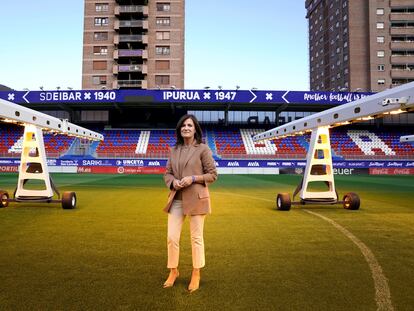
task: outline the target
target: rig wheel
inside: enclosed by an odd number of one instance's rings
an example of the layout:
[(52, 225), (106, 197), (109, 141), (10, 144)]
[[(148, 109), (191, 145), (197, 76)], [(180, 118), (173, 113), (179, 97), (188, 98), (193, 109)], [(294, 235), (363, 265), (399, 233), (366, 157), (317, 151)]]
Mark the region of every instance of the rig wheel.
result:
[(288, 211), (291, 207), (291, 202), (290, 197), (288, 193), (280, 193), (277, 195), (276, 202), (276, 206), (278, 210)]
[(64, 192), (62, 196), (62, 208), (65, 209), (74, 209), (76, 206), (77, 200), (75, 192)]
[(7, 207), (9, 203), (7, 200), (9, 199), (9, 195), (8, 192), (1, 190), (0, 191), (0, 208)]
[(360, 206), (360, 200), (359, 196), (355, 193), (351, 192), (347, 193), (346, 193), (343, 198), (343, 206), (345, 209), (354, 210), (358, 210)]

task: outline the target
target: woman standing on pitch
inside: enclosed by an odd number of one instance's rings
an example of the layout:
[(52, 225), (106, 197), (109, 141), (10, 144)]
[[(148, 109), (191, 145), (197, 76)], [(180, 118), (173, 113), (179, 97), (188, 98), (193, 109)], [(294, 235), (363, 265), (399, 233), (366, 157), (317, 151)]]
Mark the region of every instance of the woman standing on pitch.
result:
[(178, 269), (179, 255), (179, 244), (182, 225), (186, 216), (190, 217), (190, 224), (193, 268), (192, 275), (188, 289), (191, 293), (199, 288), (200, 276), (200, 269), (205, 266), (203, 231), (205, 215), (211, 212), (208, 184), (214, 182), (217, 178), (217, 172), (211, 150), (208, 146), (202, 143), (202, 133), (201, 128), (195, 116), (191, 115), (184, 115), (178, 122), (176, 129), (176, 134), (177, 140), (176, 144), (171, 150), (164, 176), (164, 180), (167, 186), (171, 191), (167, 205), (164, 210), (168, 213), (168, 235), (167, 239), (168, 259), (167, 267), (171, 270), (164, 284), (164, 288), (173, 286), (176, 279), (179, 275)]

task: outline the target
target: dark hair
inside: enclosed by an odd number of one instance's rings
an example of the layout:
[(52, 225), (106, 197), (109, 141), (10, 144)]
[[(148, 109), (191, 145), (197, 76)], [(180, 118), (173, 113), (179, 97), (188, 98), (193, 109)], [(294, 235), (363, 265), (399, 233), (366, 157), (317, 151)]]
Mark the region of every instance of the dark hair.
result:
[(190, 114), (185, 114), (187, 115), (182, 116), (178, 122), (176, 128), (176, 137), (177, 139), (176, 146), (185, 144), (184, 143), (184, 139), (181, 135), (181, 128), (183, 125), (184, 121), (188, 120), (186, 119), (190, 119), (194, 122), (195, 133), (194, 137), (196, 141), (198, 144), (202, 143), (202, 132), (201, 127), (197, 119), (194, 115)]

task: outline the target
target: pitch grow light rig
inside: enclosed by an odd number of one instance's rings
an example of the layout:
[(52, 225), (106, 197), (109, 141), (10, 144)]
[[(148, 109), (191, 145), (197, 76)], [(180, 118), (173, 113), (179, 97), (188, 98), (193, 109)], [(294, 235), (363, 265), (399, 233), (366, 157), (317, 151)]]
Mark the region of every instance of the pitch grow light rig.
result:
[[(301, 135), (308, 131), (312, 132), (307, 158), (306, 166), (302, 180), (293, 194), (293, 200), (299, 192), (300, 202), (292, 202), (288, 193), (280, 193), (277, 195), (276, 202), (277, 209), (284, 210), (289, 210), (292, 204), (343, 204), (344, 208), (349, 209), (358, 209), (360, 205), (360, 200), (357, 194), (352, 192), (345, 194), (342, 201), (338, 201), (338, 195), (335, 188), (332, 161), (329, 128), (349, 124), (355, 122), (374, 119), (389, 115), (402, 113), (410, 111), (414, 111), (414, 81), (349, 103), (338, 106), (286, 124), (254, 136), (253, 141), (259, 141), (280, 138), (297, 135)], [(309, 191), (309, 185), (318, 182), (324, 182), (328, 189), (324, 191)], [(412, 140), (414, 136), (408, 136), (407, 141)]]
[[(0, 99), (0, 122), (12, 123), (24, 126), (24, 131), (17, 187), (14, 193), (14, 197), (10, 198), (8, 192), (0, 190), (0, 207), (5, 207), (11, 202), (37, 202), (60, 203), (64, 209), (72, 209), (76, 207), (77, 200), (75, 192), (63, 192), (61, 200), (59, 192), (53, 183), (48, 170), (46, 159), (46, 154), (43, 136), (43, 131), (47, 131), (51, 133), (67, 135), (89, 140), (103, 140), (103, 135), (86, 129), (71, 123), (66, 120), (62, 120), (10, 102)], [(31, 180), (42, 184), (40, 190), (29, 189), (28, 184)], [(58, 199), (53, 199), (54, 193), (58, 195)]]

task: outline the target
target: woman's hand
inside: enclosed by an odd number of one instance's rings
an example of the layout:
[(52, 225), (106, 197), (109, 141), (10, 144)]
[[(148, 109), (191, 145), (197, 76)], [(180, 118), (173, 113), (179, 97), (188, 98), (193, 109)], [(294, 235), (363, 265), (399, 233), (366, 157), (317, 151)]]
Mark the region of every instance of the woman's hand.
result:
[(180, 190), (185, 187), (182, 185), (180, 180), (176, 179), (174, 179), (173, 184), (173, 188), (176, 190)]
[(182, 178), (180, 182), (180, 184), (182, 187), (186, 187), (190, 186), (193, 182), (193, 177), (191, 176), (187, 176), (183, 178)]

